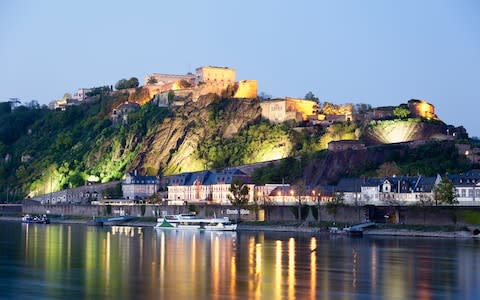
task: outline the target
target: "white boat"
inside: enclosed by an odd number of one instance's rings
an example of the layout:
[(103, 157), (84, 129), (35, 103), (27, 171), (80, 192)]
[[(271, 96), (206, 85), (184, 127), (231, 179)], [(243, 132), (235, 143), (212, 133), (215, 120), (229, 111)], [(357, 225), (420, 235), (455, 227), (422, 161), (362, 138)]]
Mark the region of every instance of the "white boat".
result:
[(198, 218), (193, 214), (181, 214), (179, 215), (168, 215), (157, 219), (157, 223), (153, 228), (160, 229), (171, 229), (194, 230), (219, 231), (235, 231), (237, 227), (237, 224), (232, 223), (228, 217), (218, 218)]

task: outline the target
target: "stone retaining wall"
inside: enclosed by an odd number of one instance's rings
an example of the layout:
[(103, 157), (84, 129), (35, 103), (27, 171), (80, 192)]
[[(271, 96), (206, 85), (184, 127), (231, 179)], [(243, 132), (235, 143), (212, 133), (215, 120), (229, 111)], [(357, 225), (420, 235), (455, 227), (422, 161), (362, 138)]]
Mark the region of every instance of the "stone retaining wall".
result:
[[(203, 205), (185, 206), (160, 204), (138, 205), (43, 205), (37, 204), (33, 201), (25, 201), (23, 208), (23, 213), (38, 214), (70, 215), (85, 216), (110, 216), (127, 215), (149, 217), (157, 217), (167, 214), (176, 214), (185, 213), (191, 210), (195, 210), (198, 216), (213, 217), (213, 216), (222, 217), (227, 216), (234, 220), (237, 216), (235, 207), (224, 205)], [(308, 221), (334, 221), (342, 223), (362, 223), (368, 218), (367, 208), (343, 207), (339, 208), (335, 218), (322, 206), (317, 214), (317, 207), (311, 206), (302, 210), (308, 215), (302, 217)], [(418, 208), (406, 207), (375, 207), (377, 219), (373, 221), (382, 222), (424, 225), (424, 211)], [(480, 207), (458, 208), (438, 207), (425, 211), (425, 224), (440, 225), (451, 225), (455, 223), (455, 215), (457, 225), (467, 224), (464, 219), (466, 211), (480, 212)], [(266, 221), (296, 221), (297, 206), (271, 206), (257, 213), (253, 210), (242, 210), (241, 220), (252, 221), (263, 215)]]

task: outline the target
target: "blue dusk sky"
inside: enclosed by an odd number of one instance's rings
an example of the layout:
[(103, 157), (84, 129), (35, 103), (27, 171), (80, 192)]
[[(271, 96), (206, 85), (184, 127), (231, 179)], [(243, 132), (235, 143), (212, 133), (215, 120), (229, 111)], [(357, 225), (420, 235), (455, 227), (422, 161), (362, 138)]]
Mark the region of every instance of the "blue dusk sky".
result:
[(118, 79), (136, 76), (143, 82), (144, 75), (154, 72), (183, 74), (203, 65), (229, 66), (237, 69), (237, 79), (258, 79), (259, 90), (277, 97), (287, 96), (302, 97), (310, 90), (322, 100), (336, 103), (363, 102), (376, 106), (397, 105), (412, 98), (425, 99), (434, 104), (440, 118), (449, 124), (464, 125), (471, 135), (479, 136), (480, 90), (480, 1), (473, 0), (375, 1), (152, 1), (70, 1), (0, 0), (0, 100), (16, 97), (24, 101), (35, 99), (44, 104), (78, 88), (114, 84)]

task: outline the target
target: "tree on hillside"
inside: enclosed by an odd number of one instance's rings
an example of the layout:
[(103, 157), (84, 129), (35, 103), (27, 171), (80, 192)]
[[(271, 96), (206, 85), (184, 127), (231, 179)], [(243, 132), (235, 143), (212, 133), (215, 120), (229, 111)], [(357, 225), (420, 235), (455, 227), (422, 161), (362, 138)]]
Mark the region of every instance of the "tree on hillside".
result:
[(355, 104), (354, 108), (354, 112), (358, 113), (358, 114), (367, 112), (368, 111), (372, 109), (372, 106), (369, 104), (361, 103), (357, 103), (359, 104)]
[(340, 207), (344, 205), (344, 193), (342, 192), (339, 192), (335, 193), (332, 200), (326, 203), (326, 209), (329, 214), (333, 216), (334, 220), (334, 224), (336, 221), (336, 216), (338, 212)]
[(436, 202), (436, 205), (439, 201), (442, 204), (450, 205), (454, 205), (459, 203), (456, 196), (455, 189), (454, 185), (453, 184), (447, 176), (444, 176), (438, 185), (435, 186), (434, 191), (434, 198)]
[(401, 119), (407, 118), (410, 114), (410, 110), (406, 107), (402, 105), (396, 107), (393, 112), (394, 116)]
[(150, 76), (147, 81), (147, 84), (152, 85), (156, 84), (158, 82), (156, 78), (154, 76)]
[(234, 178), (229, 189), (230, 194), (227, 196), (232, 205), (237, 209), (237, 221), (240, 221), (241, 217), (241, 209), (247, 205), (248, 204), (249, 196), (249, 187), (244, 183), (242, 179), (236, 178)]
[(4, 114), (9, 114), (11, 111), (11, 106), (10, 102), (0, 102), (0, 116)]
[(135, 88), (139, 86), (139, 82), (137, 78), (136, 77), (132, 77), (129, 79), (122, 79), (118, 81), (115, 85), (115, 89), (120, 90), (124, 89)]
[(264, 92), (260, 92), (258, 96), (259, 99), (262, 100), (267, 100), (272, 98), (272, 96), (271, 95)]
[(309, 91), (305, 96), (304, 98), (307, 100), (311, 100), (317, 102), (319, 101), (319, 98), (314, 95), (313, 92)]
[(379, 167), (376, 172), (378, 177), (387, 177), (401, 174), (401, 171), (397, 164), (394, 162), (386, 162), (379, 166)]
[(128, 83), (131, 89), (132, 88), (137, 88), (139, 85), (139, 80), (135, 77), (131, 77), (128, 81)]

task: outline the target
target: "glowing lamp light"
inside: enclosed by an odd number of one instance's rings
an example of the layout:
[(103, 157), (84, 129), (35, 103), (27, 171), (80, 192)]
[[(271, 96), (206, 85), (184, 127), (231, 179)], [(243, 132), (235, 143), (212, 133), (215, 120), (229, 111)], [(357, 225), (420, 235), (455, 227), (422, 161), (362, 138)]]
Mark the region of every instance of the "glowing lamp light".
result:
[(88, 175), (87, 181), (92, 182), (99, 182), (100, 180), (100, 178), (99, 177), (94, 175), (90, 175), (89, 177)]

